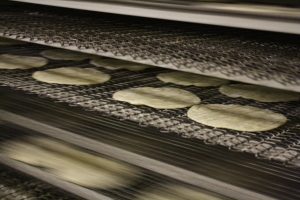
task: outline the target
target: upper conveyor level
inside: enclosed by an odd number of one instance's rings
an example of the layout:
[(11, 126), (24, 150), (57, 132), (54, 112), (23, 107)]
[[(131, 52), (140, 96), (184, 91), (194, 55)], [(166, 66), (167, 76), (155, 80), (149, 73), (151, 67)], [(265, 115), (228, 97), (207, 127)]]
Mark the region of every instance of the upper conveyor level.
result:
[(252, 1), (246, 0), (190, 0), (186, 1), (178, 0), (148, 0), (146, 1), (138, 0), (56, 0), (17, 0), (17, 1), (30, 3), (47, 5), (63, 7), (86, 10), (110, 13), (128, 15), (171, 20), (198, 23), (234, 27), (262, 30), (298, 34), (300, 34), (300, 11), (299, 2), (294, 0), (279, 0), (275, 1), (263, 0)]
[(14, 4), (0, 7), (0, 36), (32, 42), (46, 45), (74, 50), (141, 63), (222, 78), (300, 92), (300, 36), (229, 28), (223, 28), (216, 26), (208, 26), (204, 25), (126, 16), (53, 7), (33, 5)]

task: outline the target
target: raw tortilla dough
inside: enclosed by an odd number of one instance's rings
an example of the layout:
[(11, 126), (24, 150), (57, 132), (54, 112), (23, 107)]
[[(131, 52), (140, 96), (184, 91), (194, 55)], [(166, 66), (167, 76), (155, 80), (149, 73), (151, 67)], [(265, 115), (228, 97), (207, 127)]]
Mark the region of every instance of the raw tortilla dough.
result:
[(37, 80), (42, 82), (58, 84), (77, 85), (89, 85), (103, 83), (109, 80), (110, 79), (110, 75), (104, 73), (93, 68), (89, 68), (69, 67), (62, 67), (60, 68), (50, 69), (43, 71), (38, 71), (34, 73), (33, 73), (32, 77)]
[(137, 199), (138, 200), (189, 200), (221, 200), (220, 198), (213, 196), (197, 190), (190, 188), (178, 185), (169, 185), (165, 187), (167, 188), (156, 188), (149, 191), (147, 191), (141, 194)]
[(173, 83), (178, 85), (189, 86), (193, 85), (195, 86), (202, 87), (206, 87), (219, 86), (225, 84), (226, 84), (229, 82), (228, 80), (211, 77), (191, 73), (183, 72), (175, 71), (177, 72), (173, 72), (161, 73), (157, 75), (157, 78), (162, 81), (168, 83)]
[(111, 58), (101, 57), (96, 57), (92, 59), (90, 63), (98, 67), (102, 67), (107, 69), (112, 70), (126, 69), (130, 71), (142, 71), (148, 68), (153, 67), (148, 65), (142, 64), (140, 64), (132, 62), (121, 60)]
[(247, 99), (251, 99), (262, 102), (282, 102), (295, 101), (300, 100), (300, 93), (298, 93), (287, 91), (271, 88), (256, 85), (242, 84), (232, 84), (230, 85), (220, 86), (219, 91), (223, 94), (234, 98), (241, 97)]
[(4, 154), (13, 159), (32, 165), (42, 167), (64, 180), (87, 187), (106, 189), (115, 188), (125, 186), (132, 183), (132, 182), (139, 174), (138, 170), (133, 167), (103, 158), (87, 153), (81, 151), (76, 149), (71, 146), (52, 140), (44, 138), (31, 138), (27, 141), (11, 142), (5, 145), (4, 150)]
[(16, 40), (5, 38), (0, 37), (0, 46), (13, 45), (24, 44), (24, 42)]
[(192, 107), (188, 110), (187, 116), (191, 119), (202, 124), (214, 127), (221, 128), (231, 129), (239, 131), (251, 131), (249, 132), (267, 131), (276, 128), (286, 123), (287, 119), (284, 115), (276, 113), (266, 109), (262, 109), (250, 106), (246, 106), (231, 104), (227, 105), (217, 104), (205, 104), (201, 105), (196, 105)]
[(0, 55), (0, 69), (27, 69), (41, 67), (47, 64), (48, 63), (47, 59), (41, 57), (25, 56), (16, 55), (10, 54), (4, 54)]
[(88, 59), (92, 56), (91, 55), (78, 52), (68, 50), (60, 49), (53, 49), (49, 50), (46, 50), (41, 52), (41, 55), (47, 58), (54, 60), (69, 60), (78, 61)]
[(196, 104), (200, 103), (200, 98), (188, 91), (176, 88), (166, 87), (155, 88), (153, 87), (140, 87), (138, 88), (134, 88), (122, 90), (117, 92), (113, 94), (113, 98), (120, 101), (124, 101), (136, 105), (144, 105), (160, 109), (172, 109), (188, 107)]

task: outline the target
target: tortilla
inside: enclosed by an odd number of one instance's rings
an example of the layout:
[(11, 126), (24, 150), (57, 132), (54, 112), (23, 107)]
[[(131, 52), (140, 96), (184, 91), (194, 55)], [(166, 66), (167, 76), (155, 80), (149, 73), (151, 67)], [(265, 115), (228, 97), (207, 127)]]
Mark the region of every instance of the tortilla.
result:
[(230, 81), (223, 79), (222, 79), (206, 76), (201, 75), (192, 73), (182, 72), (178, 71), (174, 71), (174, 72), (161, 73), (157, 75), (157, 78), (162, 81), (168, 83), (173, 83), (178, 85), (189, 86), (194, 85), (192, 86), (205, 87), (211, 87), (223, 85), (228, 83)]
[(142, 64), (140, 64), (132, 62), (121, 60), (110, 58), (104, 57), (100, 57), (100, 56), (92, 59), (90, 63), (98, 67), (102, 67), (109, 70), (113, 70), (126, 69), (130, 71), (142, 71), (148, 68), (152, 67), (153, 66)]
[(28, 56), (24, 56), (9, 54), (1, 54), (0, 57), (0, 69), (27, 69), (40, 67), (44, 66), (48, 63), (47, 59), (40, 57)]
[(44, 138), (31, 138), (27, 141), (8, 142), (4, 148), (4, 154), (13, 159), (35, 166), (42, 167), (46, 170), (64, 180), (87, 187), (104, 189), (108, 189), (126, 186), (131, 183), (138, 174), (138, 170), (125, 164), (114, 161), (81, 151), (71, 146), (52, 140)]
[(54, 60), (68, 60), (79, 61), (83, 60), (88, 59), (92, 56), (91, 55), (78, 52), (68, 50), (60, 49), (49, 49), (51, 50), (46, 50), (41, 52), (41, 55), (47, 58)]
[(239, 97), (247, 99), (250, 99), (262, 102), (282, 102), (295, 101), (300, 100), (300, 93), (293, 92), (281, 90), (279, 89), (270, 88), (262, 86), (245, 84), (230, 84), (232, 85), (227, 85), (219, 87), (219, 91), (223, 94), (227, 96), (235, 98)]
[(140, 87), (138, 88), (132, 88), (119, 91), (113, 94), (113, 99), (120, 101), (124, 101), (134, 105), (144, 105), (155, 108), (162, 109), (172, 109), (188, 107), (196, 104), (200, 103), (200, 98), (188, 91), (176, 88), (166, 87), (155, 88), (153, 87)]
[(221, 200), (221, 199), (215, 196), (210, 195), (203, 192), (202, 191), (179, 185), (167, 185), (166, 188), (162, 187), (158, 188), (155, 188), (145, 192), (143, 192), (138, 196), (137, 200)]
[(235, 130), (240, 131), (246, 131), (253, 132), (266, 131), (274, 129), (286, 123), (287, 119), (284, 115), (276, 113), (266, 109), (262, 109), (250, 106), (246, 106), (231, 104), (227, 105), (219, 104), (205, 104), (201, 105), (196, 105), (192, 107), (188, 110), (187, 116), (191, 119), (202, 124), (218, 128), (223, 128)]
[(89, 68), (69, 67), (62, 67), (60, 68), (50, 69), (33, 73), (32, 77), (37, 80), (43, 82), (55, 84), (77, 85), (87, 85), (98, 84), (103, 83), (109, 80), (110, 80), (110, 75), (107, 74), (97, 70), (93, 68)]

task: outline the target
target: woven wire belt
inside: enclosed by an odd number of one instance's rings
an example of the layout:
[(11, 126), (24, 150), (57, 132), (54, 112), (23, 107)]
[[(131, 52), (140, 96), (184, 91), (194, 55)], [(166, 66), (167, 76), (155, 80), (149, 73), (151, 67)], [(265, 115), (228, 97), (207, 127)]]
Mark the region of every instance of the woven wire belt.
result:
[[(48, 84), (36, 81), (30, 76), (37, 69), (23, 70), (0, 70), (0, 85), (38, 95), (42, 97), (50, 98), (57, 102), (62, 102), (67, 103), (71, 106), (80, 106), (87, 110), (97, 111), (104, 115), (108, 115), (113, 116), (120, 120), (128, 120), (136, 122), (141, 126), (150, 126), (155, 127), (163, 133), (171, 133), (179, 135), (186, 138), (196, 138), (205, 142), (208, 144), (225, 146), (234, 151), (246, 152), (254, 154), (259, 158), (273, 160), (296, 167), (300, 166), (300, 139), (299, 135), (300, 127), (300, 106), (299, 102), (275, 103), (264, 103), (238, 98), (233, 98), (227, 97), (219, 93), (217, 88), (210, 88), (206, 89), (195, 87), (186, 87), (163, 83), (154, 77), (160, 72), (169, 70), (157, 68), (153, 68), (139, 73), (131, 72), (123, 70), (112, 71), (100, 69), (106, 73), (108, 73), (113, 77), (110, 81), (101, 85), (89, 86), (70, 86), (54, 84)], [(145, 106), (134, 106), (127, 103), (116, 101), (112, 99), (112, 94), (119, 90), (139, 86), (152, 86), (156, 87), (165, 86), (171, 86), (185, 89), (194, 93), (201, 98), (203, 103), (211, 103), (234, 104), (248, 105), (272, 110), (272, 111), (284, 114), (289, 120), (286, 124), (281, 127), (271, 131), (267, 131), (260, 133), (242, 132), (209, 127), (192, 121), (186, 117), (187, 109), (166, 110), (149, 108)], [(8, 48), (1, 51), (8, 53), (16, 52), (22, 55), (39, 55), (39, 53), (44, 47), (36, 46), (35, 49), (31, 46), (27, 48)], [(52, 61), (40, 70), (62, 66), (69, 66), (92, 67), (87, 61), (76, 62)]]
[(75, 11), (22, 5), (22, 7), (14, 6), (2, 6), (0, 12), (0, 35), (7, 37), (76, 50), (153, 65), (180, 70), (187, 71), (240, 81), (270, 86), (289, 90), (300, 91), (300, 38), (296, 36), (233, 29), (219, 28), (214, 27), (163, 21), (106, 14)]

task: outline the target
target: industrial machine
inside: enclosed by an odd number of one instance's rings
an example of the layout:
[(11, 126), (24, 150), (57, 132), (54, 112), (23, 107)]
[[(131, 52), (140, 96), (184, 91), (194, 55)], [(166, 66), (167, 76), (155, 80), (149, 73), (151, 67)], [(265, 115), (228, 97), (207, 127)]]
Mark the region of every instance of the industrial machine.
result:
[[(271, 110), (285, 115), (288, 120), (286, 124), (276, 129), (257, 133), (209, 127), (193, 121), (187, 118), (187, 108), (171, 110), (132, 105), (114, 100), (111, 94), (122, 89), (145, 86), (151, 87), (174, 86), (176, 84), (160, 82), (155, 76), (159, 73), (177, 70), (226, 79), (233, 83), (240, 82), (271, 87), (300, 93), (300, 5), (298, 1), (291, 0), (287, 1), (232, 1), (228, 0), (212, 1), (179, 1), (99, 0), (52, 0), (46, 1), (30, 0), (0, 1), (0, 36), (26, 42), (21, 44), (0, 46), (0, 54), (15, 54), (27, 56), (39, 56), (41, 51), (53, 48), (61, 48), (85, 53), (155, 66), (139, 73), (120, 69), (113, 71), (101, 69), (112, 77), (111, 81), (103, 84), (88, 86), (49, 84), (36, 81), (31, 77), (32, 73), (41, 69), (15, 70), (0, 69), (0, 141), (2, 146), (11, 141), (22, 140), (28, 136), (42, 136), (66, 143), (84, 151), (120, 162), (133, 167), (139, 171), (138, 179), (133, 183), (116, 189), (101, 189), (87, 187), (64, 180), (52, 174), (49, 170), (12, 159), (0, 152), (0, 199), (137, 199), (150, 188), (165, 188), (165, 185), (175, 184), (201, 191), (218, 199), (300, 199), (300, 101), (269, 103), (240, 98), (230, 98), (220, 93), (216, 87), (202, 88), (194, 86), (175, 86), (194, 93), (201, 98), (201, 103), (235, 104), (248, 105)], [(78, 61), (51, 60), (43, 69), (73, 66), (97, 68), (89, 63), (89, 59)]]

